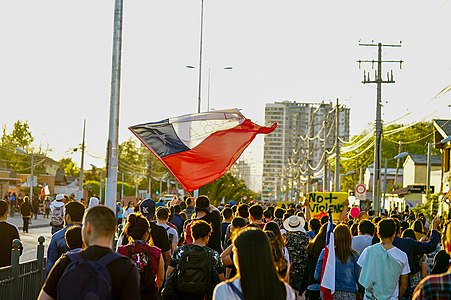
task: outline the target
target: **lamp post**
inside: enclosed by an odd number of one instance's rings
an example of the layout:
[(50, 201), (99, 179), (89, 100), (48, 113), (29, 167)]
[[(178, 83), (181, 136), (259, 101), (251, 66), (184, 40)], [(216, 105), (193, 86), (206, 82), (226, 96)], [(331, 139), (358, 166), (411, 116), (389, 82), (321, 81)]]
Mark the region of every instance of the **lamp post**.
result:
[(18, 147), (16, 147), (16, 150), (20, 153), (25, 155), (29, 155), (31, 158), (31, 168), (30, 173), (31, 173), (29, 182), (30, 188), (30, 192), (29, 197), (31, 202), (33, 199), (33, 194), (34, 176), (34, 153), (29, 153), (22, 149)]

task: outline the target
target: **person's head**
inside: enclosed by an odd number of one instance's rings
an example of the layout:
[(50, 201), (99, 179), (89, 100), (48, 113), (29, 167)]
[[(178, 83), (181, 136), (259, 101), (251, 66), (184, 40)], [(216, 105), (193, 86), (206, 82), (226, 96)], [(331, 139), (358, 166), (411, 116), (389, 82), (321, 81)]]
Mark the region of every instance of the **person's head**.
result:
[(284, 214), (285, 214), (285, 210), (283, 208), (279, 207), (277, 207), (274, 212), (274, 217), (280, 219), (282, 219)]
[(415, 240), (417, 240), (416, 238), (415, 231), (413, 229), (409, 228), (407, 229), (406, 229), (402, 232), (401, 237), (404, 238), (411, 238)]
[(411, 226), (411, 229), (415, 230), (413, 231), (415, 232), (423, 234), (424, 231), (423, 224), (420, 220), (415, 220)]
[(348, 226), (351, 232), (352, 236), (357, 236), (358, 234), (358, 223), (352, 223), (350, 227), (347, 225), (345, 226)]
[(346, 224), (340, 224), (335, 227), (334, 232), (335, 249), (336, 257), (344, 264), (346, 264), (350, 258), (354, 256), (355, 252), (352, 248), (352, 237), (350, 229)]
[(231, 228), (234, 232), (235, 229), (240, 229), (246, 226), (246, 220), (244, 218), (237, 216), (233, 218), (231, 224)]
[(85, 208), (83, 204), (79, 202), (75, 201), (71, 201), (65, 205), (65, 220), (66, 224), (72, 224), (81, 223), (85, 212)]
[(319, 219), (314, 218), (309, 221), (309, 226), (310, 230), (315, 231), (313, 232), (318, 233), (320, 228), (321, 228), (321, 224)]
[(263, 215), (266, 220), (271, 220), (273, 216), (271, 211), (269, 209), (265, 209), (263, 212)]
[(161, 222), (166, 223), (169, 217), (169, 212), (168, 208), (160, 206), (156, 210), (156, 215), (157, 221)]
[(222, 211), (221, 213), (224, 221), (226, 221), (230, 220), (233, 216), (233, 212), (231, 208), (229, 207), (225, 207)]
[(142, 200), (139, 204), (139, 212), (141, 212), (143, 216), (145, 216), (149, 221), (153, 219), (155, 215), (155, 211), (156, 205), (154, 200), (150, 198), (149, 198)]
[(321, 225), (328, 223), (329, 218), (326, 214), (325, 216), (321, 217), (320, 221)]
[(0, 218), (5, 219), (6, 219), (7, 216), (9, 212), (9, 206), (8, 202), (4, 200), (0, 200)]
[(24, 196), (23, 201), (25, 202), (29, 202), (29, 197), (28, 196)]
[(198, 240), (203, 241), (207, 244), (212, 231), (212, 228), (210, 224), (205, 221), (201, 220), (196, 220), (192, 223), (191, 227), (191, 231), (194, 242)]
[(382, 220), (377, 224), (377, 233), (380, 239), (393, 239), (395, 235), (396, 231), (396, 225), (395, 221), (391, 218), (387, 218)]
[(359, 221), (366, 220), (370, 219), (369, 218), (369, 216), (367, 212), (365, 211), (361, 211), (358, 215), (358, 217), (357, 217)]
[(142, 240), (147, 241), (150, 235), (150, 225), (148, 219), (139, 212), (137, 213), (133, 213), (128, 216), (124, 229), (124, 233), (128, 238), (130, 243), (136, 240)]
[(111, 247), (113, 238), (117, 227), (117, 222), (114, 211), (108, 207), (103, 205), (98, 205), (88, 209), (85, 214), (83, 220), (82, 233), (83, 241), (86, 246), (99, 245), (107, 245)]
[(70, 227), (69, 227), (65, 233), (65, 238), (67, 247), (71, 250), (81, 248), (83, 247), (82, 233), (82, 229), (80, 225), (75, 225)]
[(442, 240), (444, 241), (443, 244), (443, 248), (446, 252), (447, 253), (451, 255), (451, 221), (448, 221), (445, 225), (444, 227)]
[(202, 195), (198, 197), (197, 197), (195, 201), (195, 211), (197, 215), (208, 214), (210, 211), (210, 203), (209, 199), (206, 195)]
[(191, 197), (187, 197), (185, 201), (187, 207), (190, 206), (192, 206), (192, 198)]
[(361, 235), (368, 235), (373, 236), (375, 231), (375, 226), (371, 221), (367, 220), (363, 220), (359, 223), (358, 230)]
[(274, 234), (280, 242), (282, 244), (284, 244), (284, 239), (281, 233), (280, 228), (277, 223), (276, 223), (272, 221), (267, 223), (266, 223), (263, 229), (265, 231), (270, 231), (274, 233)]
[(240, 204), (237, 209), (238, 216), (239, 216), (245, 219), (249, 218), (249, 206), (246, 204)]
[(244, 299), (281, 299), (285, 297), (285, 289), (284, 285), (280, 280), (274, 263), (274, 259), (269, 239), (264, 231), (254, 228), (244, 228), (233, 239), (233, 250), (234, 254), (233, 258), (240, 280)]
[(261, 221), (263, 217), (263, 209), (260, 205), (256, 204), (253, 204), (249, 209), (250, 218), (251, 222), (254, 222)]
[(291, 232), (304, 232), (305, 234), (305, 220), (301, 217), (292, 215), (283, 222), (283, 226), (286, 231)]
[(180, 205), (179, 204), (175, 204), (173, 207), (174, 211), (175, 214), (179, 214), (182, 210)]

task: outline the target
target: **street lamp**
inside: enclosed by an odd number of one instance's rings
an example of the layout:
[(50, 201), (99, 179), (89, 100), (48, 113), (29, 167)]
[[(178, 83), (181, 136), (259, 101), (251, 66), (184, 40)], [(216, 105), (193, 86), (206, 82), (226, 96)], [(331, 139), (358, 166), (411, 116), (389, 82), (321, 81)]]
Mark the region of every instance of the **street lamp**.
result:
[(30, 155), (31, 159), (31, 171), (30, 179), (28, 180), (30, 187), (30, 192), (29, 197), (31, 202), (33, 199), (33, 194), (34, 176), (34, 153), (29, 153), (22, 149), (18, 147), (16, 147), (16, 151), (17, 151), (22, 154), (26, 155)]

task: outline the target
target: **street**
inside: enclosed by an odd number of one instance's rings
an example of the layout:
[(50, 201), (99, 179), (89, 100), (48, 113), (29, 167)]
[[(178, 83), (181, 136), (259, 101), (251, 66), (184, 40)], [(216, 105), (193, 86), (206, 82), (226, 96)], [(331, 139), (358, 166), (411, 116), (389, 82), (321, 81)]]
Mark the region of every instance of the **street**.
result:
[(50, 230), (49, 219), (44, 219), (42, 215), (38, 215), (38, 219), (36, 221), (34, 218), (30, 221), (33, 223), (29, 226), (29, 233), (22, 232), (22, 219), (20, 215), (16, 213), (14, 217), (8, 217), (7, 221), (17, 226), (19, 229), (20, 238), (23, 244), (24, 249), (22, 254), (20, 258), (20, 262), (24, 262), (30, 260), (35, 259), (36, 257), (38, 241), (39, 236), (43, 236), (45, 239), (44, 245), (45, 247), (44, 257), (47, 253), (47, 248), (50, 242), (51, 236)]

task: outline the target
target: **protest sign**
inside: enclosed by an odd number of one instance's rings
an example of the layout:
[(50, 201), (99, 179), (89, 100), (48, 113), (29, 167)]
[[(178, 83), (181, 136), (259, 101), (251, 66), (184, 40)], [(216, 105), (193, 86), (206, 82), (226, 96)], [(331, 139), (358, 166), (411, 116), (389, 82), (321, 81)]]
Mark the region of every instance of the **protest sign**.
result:
[(328, 215), (328, 210), (331, 209), (332, 211), (332, 217), (334, 221), (338, 221), (341, 213), (343, 209), (343, 204), (347, 199), (349, 195), (345, 192), (313, 192), (306, 195), (309, 202), (309, 207), (312, 218), (320, 218)]

